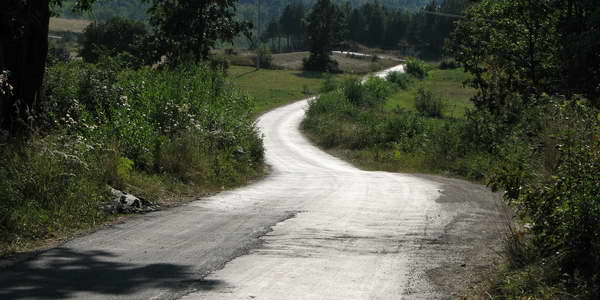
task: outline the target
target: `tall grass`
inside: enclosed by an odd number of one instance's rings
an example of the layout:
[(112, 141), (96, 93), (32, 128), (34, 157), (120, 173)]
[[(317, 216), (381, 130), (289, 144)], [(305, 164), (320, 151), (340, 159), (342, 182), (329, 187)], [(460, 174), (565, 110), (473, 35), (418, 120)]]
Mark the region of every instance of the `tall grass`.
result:
[(0, 146), (0, 226), (2, 252), (14, 250), (23, 242), (47, 237), (62, 231), (93, 226), (109, 217), (98, 208), (111, 197), (107, 191), (107, 185), (144, 194), (145, 186), (157, 186), (152, 192), (160, 192), (181, 184), (191, 184), (199, 189), (211, 189), (237, 185), (262, 172), (263, 156), (262, 140), (254, 123), (251, 99), (237, 91), (222, 74), (203, 66), (189, 66), (174, 70), (155, 71), (147, 68), (135, 71), (124, 68), (118, 61), (106, 59), (95, 65), (73, 62), (48, 68), (45, 85), (45, 106), (37, 118), (40, 129), (30, 140), (16, 141)]

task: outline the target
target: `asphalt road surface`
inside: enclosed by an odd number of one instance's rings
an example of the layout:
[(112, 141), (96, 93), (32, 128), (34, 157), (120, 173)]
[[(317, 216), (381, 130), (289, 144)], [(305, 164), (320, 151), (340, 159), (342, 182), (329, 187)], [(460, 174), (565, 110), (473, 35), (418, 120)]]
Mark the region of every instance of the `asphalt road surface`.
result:
[(487, 267), (497, 244), (503, 216), (497, 208), (498, 196), (487, 191), (484, 187), (458, 180), (432, 176), (363, 171), (316, 148), (301, 133), (299, 128), (308, 99), (266, 113), (257, 122), (264, 135), (267, 162), (272, 170), (265, 179), (251, 185), (174, 208), (136, 217), (74, 240), (6, 270), (0, 271), (0, 299), (308, 299), (452, 299), (462, 289), (477, 280), (477, 271)]

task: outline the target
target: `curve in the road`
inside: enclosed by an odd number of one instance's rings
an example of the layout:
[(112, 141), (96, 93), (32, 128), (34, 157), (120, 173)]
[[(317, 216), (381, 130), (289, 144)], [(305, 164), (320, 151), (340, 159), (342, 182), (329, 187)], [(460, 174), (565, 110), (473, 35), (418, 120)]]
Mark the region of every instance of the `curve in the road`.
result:
[(170, 210), (149, 214), (74, 240), (0, 274), (0, 299), (50, 298), (113, 299), (307, 299), (379, 299), (449, 298), (461, 287), (444, 277), (449, 273), (461, 275), (460, 267), (480, 253), (481, 243), (491, 241), (501, 218), (497, 208), (497, 196), (480, 186), (457, 180), (428, 176), (363, 171), (316, 148), (300, 133), (299, 126), (309, 99), (273, 110), (259, 118), (258, 125), (264, 135), (267, 162), (273, 170), (267, 178), (249, 186), (226, 192)]

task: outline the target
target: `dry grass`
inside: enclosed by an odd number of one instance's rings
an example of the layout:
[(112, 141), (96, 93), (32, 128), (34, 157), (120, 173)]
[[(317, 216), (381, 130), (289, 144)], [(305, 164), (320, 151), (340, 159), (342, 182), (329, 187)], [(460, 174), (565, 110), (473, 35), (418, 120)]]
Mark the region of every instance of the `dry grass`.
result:
[[(341, 54), (334, 54), (332, 56), (338, 63), (341, 70), (345, 73), (349, 73), (364, 74), (394, 66), (398, 64), (398, 62), (385, 59), (381, 59), (374, 62), (368, 58), (356, 58)], [(302, 59), (309, 57), (309, 52), (293, 52), (291, 53), (273, 54), (273, 64), (286, 69), (295, 70), (302, 70)]]
[(286, 69), (295, 70), (302, 70), (302, 61), (304, 58), (309, 56), (309, 52), (293, 52), (289, 53), (273, 54), (273, 63), (274, 65), (282, 67)]
[(83, 32), (86, 27), (92, 22), (88, 20), (75, 19), (57, 18), (50, 18), (50, 31), (62, 31), (79, 33)]

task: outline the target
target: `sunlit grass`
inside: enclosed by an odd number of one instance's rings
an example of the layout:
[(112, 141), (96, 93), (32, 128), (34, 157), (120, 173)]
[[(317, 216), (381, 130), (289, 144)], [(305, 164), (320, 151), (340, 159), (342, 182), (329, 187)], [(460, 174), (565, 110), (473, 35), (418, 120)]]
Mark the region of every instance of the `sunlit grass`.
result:
[[(254, 67), (236, 66), (231, 66), (229, 70), (230, 79), (234, 82), (235, 86), (253, 97), (255, 101), (254, 114), (259, 115), (267, 111), (276, 107), (309, 97), (318, 93), (320, 87), (326, 77), (326, 73), (311, 72), (307, 72), (295, 70), (272, 70), (262, 69), (257, 71)], [(348, 78), (356, 75), (353, 75), (333, 75), (334, 77)]]
[(441, 97), (446, 100), (447, 106), (446, 116), (453, 118), (464, 118), (465, 110), (472, 107), (470, 99), (475, 93), (475, 89), (464, 87), (462, 83), (470, 77), (460, 69), (450, 70), (444, 70), (434, 69), (429, 72), (429, 76), (422, 80), (413, 79), (411, 87), (406, 90), (401, 90), (396, 93), (385, 103), (385, 108), (388, 112), (399, 108), (410, 111), (416, 111), (415, 106), (415, 98), (420, 87), (431, 91), (436, 96)]

